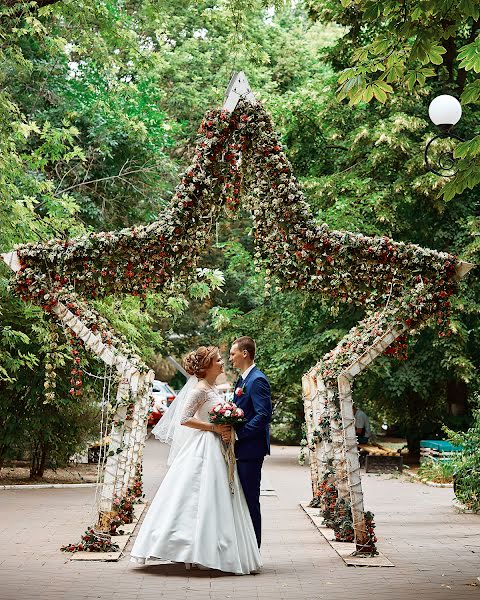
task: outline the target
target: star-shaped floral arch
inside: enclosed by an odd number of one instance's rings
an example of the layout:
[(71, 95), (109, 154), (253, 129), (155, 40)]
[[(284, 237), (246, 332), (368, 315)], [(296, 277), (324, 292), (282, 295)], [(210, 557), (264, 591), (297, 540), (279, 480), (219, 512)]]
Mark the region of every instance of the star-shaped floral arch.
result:
[[(448, 331), (449, 298), (455, 293), (458, 280), (472, 267), (452, 255), (381, 237), (332, 230), (325, 224), (316, 223), (265, 108), (254, 98), (242, 73), (232, 79), (224, 109), (207, 112), (201, 125), (193, 162), (183, 175), (169, 206), (153, 224), (109, 232), (92, 233), (73, 239), (23, 245), (3, 257), (16, 272), (12, 284), (22, 299), (40, 305), (75, 333), (74, 337), (121, 372), (124, 389), (120, 385), (118, 416), (111, 438), (114, 456), (106, 468), (116, 475), (106, 476), (99, 521), (105, 528), (115, 513), (113, 501), (132, 489), (142, 452), (148, 393), (153, 374), (128, 349), (89, 304), (87, 300), (113, 294), (145, 295), (150, 292), (163, 292), (190, 279), (204, 248), (212, 241), (213, 227), (223, 211), (234, 213), (240, 204), (252, 212), (257, 262), (267, 273), (267, 288), (300, 289), (326, 297), (333, 303), (350, 303), (366, 307), (366, 317), (303, 378), (307, 435), (314, 495), (328, 487), (335, 490), (337, 504), (342, 506), (338, 527), (351, 515), (358, 549), (374, 550), (372, 518), (365, 520), (352, 408), (351, 379), (409, 330), (433, 318)], [(125, 435), (125, 415), (130, 410), (131, 431)], [(123, 457), (127, 468), (118, 476), (118, 460)]]

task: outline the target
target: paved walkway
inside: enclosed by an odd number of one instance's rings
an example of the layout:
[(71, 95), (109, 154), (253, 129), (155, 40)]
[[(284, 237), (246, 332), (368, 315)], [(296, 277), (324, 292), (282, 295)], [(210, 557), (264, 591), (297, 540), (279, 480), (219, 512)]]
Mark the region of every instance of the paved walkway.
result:
[[(262, 497), (264, 524), (264, 542), (262, 552), (265, 568), (261, 574), (241, 577), (210, 571), (185, 571), (180, 565), (156, 565), (138, 568), (131, 565), (126, 557), (116, 563), (90, 562), (72, 562), (58, 550), (63, 543), (78, 541), (80, 533), (95, 519), (90, 512), (94, 494), (93, 489), (0, 490), (0, 600), (181, 600), (185, 599), (238, 600), (338, 600), (468, 599), (480, 597), (480, 516), (456, 513), (451, 504), (452, 489), (431, 488), (403, 477), (369, 474), (363, 478), (366, 506), (375, 513), (380, 550), (395, 563), (395, 568), (364, 568), (347, 567), (314, 527), (297, 503), (310, 497), (308, 468), (296, 465), (297, 449), (277, 446), (265, 465), (265, 473), (278, 495)], [(165, 448), (158, 442), (151, 440), (147, 443), (145, 458), (145, 490), (148, 498), (152, 497), (165, 472)]]

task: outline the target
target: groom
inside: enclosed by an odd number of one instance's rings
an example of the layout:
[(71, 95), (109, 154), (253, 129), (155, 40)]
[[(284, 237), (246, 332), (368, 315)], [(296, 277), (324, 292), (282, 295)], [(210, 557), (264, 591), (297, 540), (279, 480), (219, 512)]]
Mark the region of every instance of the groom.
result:
[(267, 378), (256, 366), (254, 362), (256, 348), (254, 340), (246, 335), (234, 341), (230, 350), (230, 361), (233, 367), (241, 371), (241, 376), (234, 387), (234, 401), (245, 413), (246, 422), (236, 428), (236, 436), (235, 451), (240, 482), (242, 486), (252, 520), (259, 548), (261, 544), (261, 527), (260, 494), (261, 470), (265, 455), (270, 454), (270, 438), (269, 425), (272, 415), (272, 406), (270, 388)]

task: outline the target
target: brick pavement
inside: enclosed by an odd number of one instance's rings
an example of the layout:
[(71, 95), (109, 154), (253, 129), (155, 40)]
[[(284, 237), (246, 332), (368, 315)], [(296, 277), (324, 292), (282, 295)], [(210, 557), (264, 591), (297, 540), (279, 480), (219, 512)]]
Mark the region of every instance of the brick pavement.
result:
[[(309, 497), (308, 468), (296, 465), (296, 449), (276, 446), (265, 465), (267, 477), (278, 495), (262, 497), (264, 521), (264, 541), (262, 552), (265, 568), (260, 575), (239, 577), (218, 572), (198, 571), (187, 572), (179, 565), (155, 565), (137, 568), (131, 565), (126, 557), (116, 563), (90, 562), (72, 562), (58, 550), (62, 544), (76, 540), (93, 518), (90, 507), (93, 501), (94, 489), (0, 490), (0, 600), (187, 600), (248, 600), (257, 598), (263, 600), (365, 600), (446, 599), (465, 600), (479, 597), (480, 516), (457, 514), (451, 505), (452, 489), (431, 488), (399, 476), (367, 475), (363, 480), (367, 508), (375, 512), (380, 548), (395, 564), (396, 568), (363, 568), (347, 567), (314, 527), (297, 503)], [(151, 439), (147, 444), (145, 459), (145, 490), (150, 499), (165, 473), (165, 448), (159, 443)]]

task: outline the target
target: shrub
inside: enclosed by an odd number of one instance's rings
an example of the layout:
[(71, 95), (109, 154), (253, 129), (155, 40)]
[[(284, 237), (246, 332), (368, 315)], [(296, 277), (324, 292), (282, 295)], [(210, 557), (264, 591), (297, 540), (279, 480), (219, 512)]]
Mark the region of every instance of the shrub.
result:
[(452, 462), (454, 470), (454, 484), (455, 494), (459, 501), (467, 507), (475, 512), (480, 511), (480, 396), (477, 392), (474, 401), (477, 407), (473, 412), (474, 420), (472, 426), (465, 432), (456, 432), (447, 428), (443, 428), (452, 443), (456, 445), (462, 446), (463, 450)]

